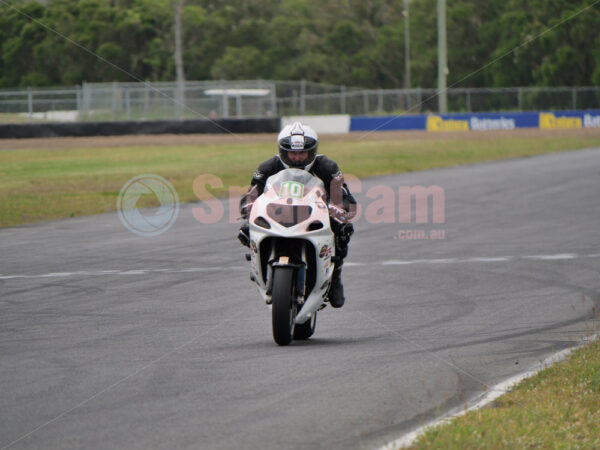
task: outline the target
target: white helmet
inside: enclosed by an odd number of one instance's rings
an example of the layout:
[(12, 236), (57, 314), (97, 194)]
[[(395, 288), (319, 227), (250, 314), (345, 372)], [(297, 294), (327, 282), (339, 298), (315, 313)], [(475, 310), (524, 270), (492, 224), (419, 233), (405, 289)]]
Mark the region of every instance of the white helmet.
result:
[[(318, 138), (317, 134), (310, 126), (301, 124), (300, 122), (295, 122), (291, 125), (287, 125), (282, 129), (277, 138), (279, 152), (279, 156), (283, 164), (287, 167), (309, 170), (316, 158), (318, 145)], [(303, 152), (308, 151), (308, 157), (303, 161), (292, 161), (288, 156), (288, 152)]]

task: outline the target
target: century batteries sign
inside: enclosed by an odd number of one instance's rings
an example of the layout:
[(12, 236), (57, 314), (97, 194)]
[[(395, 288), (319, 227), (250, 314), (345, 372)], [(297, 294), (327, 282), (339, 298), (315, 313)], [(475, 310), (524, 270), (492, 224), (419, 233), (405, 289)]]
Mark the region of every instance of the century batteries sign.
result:
[(539, 129), (569, 129), (592, 128), (596, 128), (600, 127), (600, 111), (580, 112), (576, 111), (574, 112), (553, 112), (549, 113), (541, 112), (539, 118)]
[(468, 118), (445, 118), (442, 116), (432, 115), (427, 117), (426, 127), (427, 131), (462, 131), (475, 130), (479, 131), (494, 130), (511, 130), (517, 127), (515, 118), (502, 116), (498, 117), (484, 117), (472, 116)]

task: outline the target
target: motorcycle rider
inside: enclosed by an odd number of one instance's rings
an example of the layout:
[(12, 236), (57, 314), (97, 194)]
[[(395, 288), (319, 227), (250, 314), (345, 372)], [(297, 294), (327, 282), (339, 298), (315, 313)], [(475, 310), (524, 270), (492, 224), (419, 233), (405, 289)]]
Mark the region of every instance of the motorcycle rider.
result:
[(353, 233), (353, 226), (350, 222), (356, 212), (356, 201), (348, 189), (337, 163), (318, 153), (318, 137), (312, 127), (296, 122), (283, 128), (277, 138), (279, 154), (261, 163), (252, 178), (251, 185), (248, 192), (242, 196), (240, 203), (240, 212), (244, 220), (237, 237), (244, 246), (250, 246), (248, 218), (253, 202), (263, 193), (266, 181), (269, 177), (286, 168), (295, 168), (305, 170), (322, 180), (326, 188), (329, 208), (331, 227), (335, 237), (336, 255), (333, 259), (335, 265), (329, 295), (329, 302), (334, 309), (343, 306), (345, 300), (341, 278), (341, 270), (343, 259), (347, 256), (350, 237)]

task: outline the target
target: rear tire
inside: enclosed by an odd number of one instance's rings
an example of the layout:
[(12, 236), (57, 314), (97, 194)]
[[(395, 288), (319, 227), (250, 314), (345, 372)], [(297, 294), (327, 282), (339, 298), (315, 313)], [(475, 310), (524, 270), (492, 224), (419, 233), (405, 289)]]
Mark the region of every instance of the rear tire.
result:
[(303, 324), (296, 324), (294, 330), (293, 338), (296, 340), (306, 340), (310, 338), (314, 334), (316, 327), (317, 316), (317, 312), (315, 311), (312, 317)]
[(296, 309), (293, 300), (293, 273), (294, 269), (291, 267), (275, 267), (273, 271), (272, 306), (272, 320), (273, 338), (277, 344), (283, 346), (287, 345), (291, 342), (294, 331), (294, 321)]

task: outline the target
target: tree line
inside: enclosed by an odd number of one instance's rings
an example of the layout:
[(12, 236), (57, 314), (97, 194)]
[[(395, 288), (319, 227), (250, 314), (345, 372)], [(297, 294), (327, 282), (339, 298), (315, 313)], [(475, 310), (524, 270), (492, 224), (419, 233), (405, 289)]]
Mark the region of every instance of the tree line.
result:
[[(105, 81), (171, 81), (176, 78), (175, 39), (176, 8), (180, 8), (182, 62), (185, 78), (190, 80), (233, 79), (303, 79), (325, 83), (374, 88), (399, 88), (404, 86), (404, 40), (405, 14), (402, 0), (55, 0), (39, 1), (8, 0), (8, 5), (0, 3), (0, 87), (67, 85)], [(595, 0), (451, 0), (447, 2), (448, 84), (460, 87), (551, 86), (599, 85), (600, 79), (600, 5), (591, 6)], [(411, 0), (409, 8), (411, 87), (437, 87), (437, 59), (436, 0)]]

